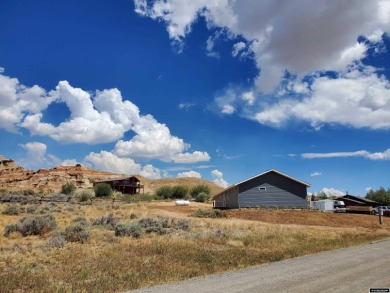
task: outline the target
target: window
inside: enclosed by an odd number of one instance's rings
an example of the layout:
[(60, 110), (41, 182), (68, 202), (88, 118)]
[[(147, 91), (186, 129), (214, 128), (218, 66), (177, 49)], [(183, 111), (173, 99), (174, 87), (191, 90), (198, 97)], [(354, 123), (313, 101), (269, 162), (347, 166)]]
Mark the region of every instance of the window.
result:
[(259, 190), (262, 191), (266, 191), (266, 187), (259, 187)]

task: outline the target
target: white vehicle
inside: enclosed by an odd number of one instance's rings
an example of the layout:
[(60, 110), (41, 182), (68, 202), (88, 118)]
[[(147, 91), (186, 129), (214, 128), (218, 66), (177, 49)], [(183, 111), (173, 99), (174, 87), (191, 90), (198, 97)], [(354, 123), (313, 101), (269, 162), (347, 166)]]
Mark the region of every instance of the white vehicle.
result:
[(312, 201), (311, 204), (311, 208), (328, 212), (346, 212), (346, 207), (343, 201), (335, 200), (320, 200), (318, 201)]
[(390, 213), (390, 206), (379, 206), (372, 209), (374, 210), (371, 212), (375, 215), (377, 215), (379, 213), (379, 209), (383, 209), (381, 210), (385, 213), (383, 214), (387, 213)]

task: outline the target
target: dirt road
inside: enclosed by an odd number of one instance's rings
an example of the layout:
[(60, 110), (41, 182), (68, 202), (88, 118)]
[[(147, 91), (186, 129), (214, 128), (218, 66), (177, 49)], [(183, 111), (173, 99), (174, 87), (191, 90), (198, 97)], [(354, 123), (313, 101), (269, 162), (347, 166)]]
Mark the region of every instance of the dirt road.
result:
[(390, 288), (390, 240), (365, 245), (315, 254), (235, 271), (218, 274), (189, 280), (168, 285), (151, 287), (138, 290), (131, 292), (144, 293), (205, 292), (277, 292), (369, 292), (369, 288)]

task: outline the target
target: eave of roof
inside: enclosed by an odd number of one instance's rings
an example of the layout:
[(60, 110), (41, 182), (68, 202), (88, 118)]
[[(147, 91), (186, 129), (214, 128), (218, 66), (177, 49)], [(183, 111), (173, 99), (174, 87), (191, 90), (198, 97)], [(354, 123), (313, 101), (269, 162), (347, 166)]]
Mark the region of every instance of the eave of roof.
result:
[(108, 182), (117, 181), (133, 178), (133, 177), (137, 179), (139, 181), (140, 181), (138, 177), (135, 175), (131, 175), (133, 176), (127, 176), (123, 177), (113, 178), (105, 180), (98, 180), (93, 182), (96, 183), (101, 183)]
[(253, 179), (264, 175), (271, 172), (274, 172), (280, 175), (290, 179), (301, 184), (307, 186), (305, 187), (310, 187), (311, 185), (303, 181), (297, 179), (281, 172), (274, 169), (271, 169), (264, 172), (251, 177), (238, 183), (232, 185), (228, 187), (214, 196), (213, 198), (231, 189), (244, 183)]

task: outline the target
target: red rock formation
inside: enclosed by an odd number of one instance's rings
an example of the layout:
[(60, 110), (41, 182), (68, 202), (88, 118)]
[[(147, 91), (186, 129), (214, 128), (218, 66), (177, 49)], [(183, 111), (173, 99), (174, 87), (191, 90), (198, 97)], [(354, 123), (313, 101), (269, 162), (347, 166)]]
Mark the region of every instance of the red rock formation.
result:
[(52, 191), (56, 192), (60, 191), (63, 184), (70, 183), (74, 183), (77, 187), (84, 188), (89, 188), (93, 186), (93, 181), (114, 178), (123, 175), (102, 171), (92, 169), (78, 164), (74, 166), (61, 166), (50, 169), (40, 169), (36, 171), (32, 170), (27, 170), (19, 166), (14, 166), (13, 160), (7, 160), (2, 156), (0, 156), (0, 189), (6, 189), (12, 191), (31, 190), (44, 192), (48, 192)]

